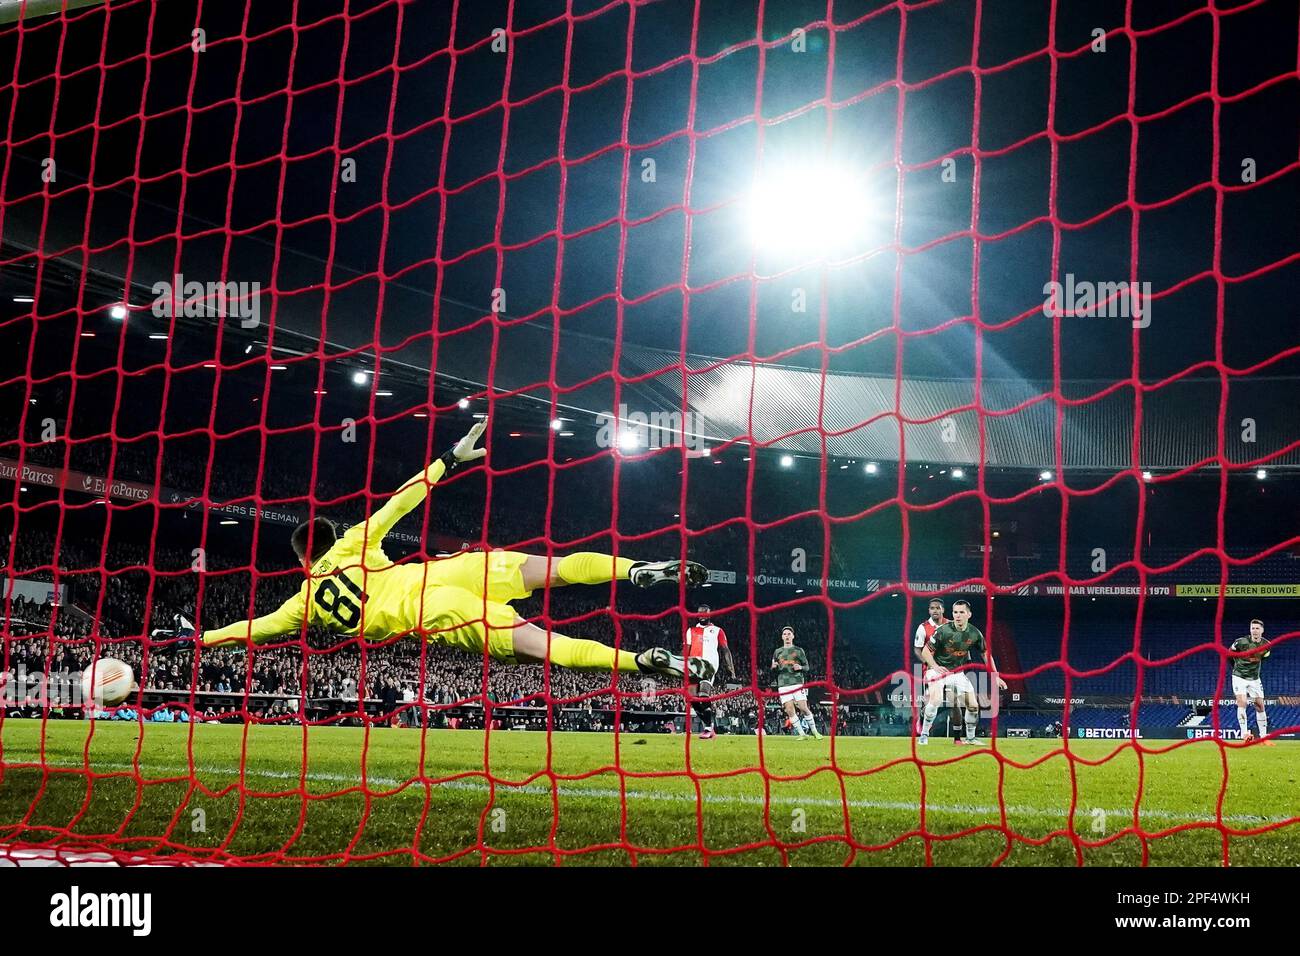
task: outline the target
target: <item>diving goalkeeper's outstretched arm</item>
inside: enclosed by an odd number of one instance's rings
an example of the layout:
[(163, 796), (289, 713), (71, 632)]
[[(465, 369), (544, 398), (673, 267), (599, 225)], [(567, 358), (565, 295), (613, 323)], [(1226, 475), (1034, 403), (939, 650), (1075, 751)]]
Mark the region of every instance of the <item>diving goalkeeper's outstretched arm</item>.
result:
[(486, 457), (487, 449), (475, 447), (487, 427), (486, 419), (475, 424), (464, 437), (438, 459), (410, 480), (391, 496), (382, 508), (367, 520), (349, 530), (364, 534), (367, 545), (380, 543), (398, 521), (425, 500), (432, 486), (451, 473), (459, 466)]

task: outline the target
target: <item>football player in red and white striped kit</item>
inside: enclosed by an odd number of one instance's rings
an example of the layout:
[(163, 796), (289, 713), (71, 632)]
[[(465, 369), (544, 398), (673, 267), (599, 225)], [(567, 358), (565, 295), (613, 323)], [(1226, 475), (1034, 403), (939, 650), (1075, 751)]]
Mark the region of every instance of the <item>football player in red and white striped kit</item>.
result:
[[(949, 622), (945, 614), (945, 604), (940, 598), (933, 598), (928, 604), (928, 617), (917, 626), (914, 636), (914, 658), (924, 666), (921, 651), (930, 641), (935, 631), (941, 626)], [(921, 730), (920, 720), (918, 716), (917, 733)]]
[[(707, 697), (713, 695), (713, 679), (719, 668), (720, 659), (725, 666), (727, 678), (735, 678), (734, 662), (723, 630), (708, 619), (712, 609), (707, 605), (700, 605), (697, 611), (701, 619), (685, 631), (683, 656), (689, 661), (693, 659), (700, 661), (700, 665), (688, 666), (690, 675), (701, 674), (700, 679), (687, 685), (691, 696)], [(699, 739), (713, 739), (716, 735), (714, 730), (715, 708), (710, 700), (692, 700), (691, 706), (701, 719), (702, 728)]]

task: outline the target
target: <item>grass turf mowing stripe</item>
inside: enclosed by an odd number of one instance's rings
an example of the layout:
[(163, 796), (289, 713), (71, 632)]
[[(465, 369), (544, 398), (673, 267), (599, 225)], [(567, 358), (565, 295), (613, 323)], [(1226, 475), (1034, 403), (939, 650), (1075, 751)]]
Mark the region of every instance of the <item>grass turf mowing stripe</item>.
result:
[[(920, 812), (916, 802), (851, 799), (847, 801), (823, 797), (772, 795), (766, 798), (743, 794), (710, 793), (702, 795), (703, 803), (721, 805), (847, 807), (857, 809)], [(669, 791), (587, 787), (564, 783), (558, 785), (559, 795), (563, 797), (618, 800), (622, 795), (628, 799), (693, 804), (698, 800), (693, 792), (676, 793)], [(1003, 809), (1011, 816), (1066, 816), (1068, 807), (996, 806), (927, 803), (927, 813), (947, 813), (965, 815), (996, 815)], [(1283, 815), (1223, 814), (1222, 822), (1255, 826), (1296, 821), (1300, 818)], [(1213, 822), (1213, 818), (1152, 808), (1140, 810), (1140, 817), (1178, 822)], [(465, 780), (430, 781), (435, 789), (487, 793), (491, 788), (488, 783)], [(496, 790), (514, 794), (549, 796), (553, 788), (542, 784), (514, 784), (496, 781)], [(298, 780), (303, 775), (298, 771), (245, 767), (242, 776), (281, 780)], [(357, 786), (361, 781), (360, 776), (309, 770), (308, 779)], [(366, 782), (379, 787), (393, 788), (408, 784), (423, 784), (418, 777), (400, 779), (367, 773)], [(164, 777), (188, 777), (191, 769), (186, 765), (163, 765), (150, 763), (146, 769)], [(240, 777), (240, 767), (209, 764), (195, 765), (194, 773)], [(134, 765), (129, 763), (97, 761), (91, 772), (134, 772)], [(1122, 819), (1132, 818), (1133, 807), (1118, 809), (1102, 808), (1103, 813)], [(8, 764), (9, 769), (41, 769), (41, 764)], [(1076, 806), (1076, 818), (1096, 811), (1093, 807)], [(58, 769), (72, 772), (85, 770), (85, 766), (66, 766)], [(44, 767), (56, 766), (47, 762)]]

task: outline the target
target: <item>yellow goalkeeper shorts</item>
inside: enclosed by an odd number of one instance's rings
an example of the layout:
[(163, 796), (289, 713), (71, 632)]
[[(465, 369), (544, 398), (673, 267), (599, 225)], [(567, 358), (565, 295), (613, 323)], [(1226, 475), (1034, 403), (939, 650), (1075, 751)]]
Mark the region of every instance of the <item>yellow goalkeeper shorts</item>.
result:
[(459, 588), (494, 602), (502, 603), (529, 597), (533, 592), (524, 587), (522, 567), (528, 555), (522, 553), (502, 550), (487, 552), (469, 552), (425, 563), (427, 586), (439, 585)]
[(515, 664), (512, 632), (518, 615), (510, 605), (496, 602), (463, 588), (451, 586), (431, 585), (424, 591), (422, 627), (427, 641), (457, 648), (481, 656), (486, 643), (491, 658)]

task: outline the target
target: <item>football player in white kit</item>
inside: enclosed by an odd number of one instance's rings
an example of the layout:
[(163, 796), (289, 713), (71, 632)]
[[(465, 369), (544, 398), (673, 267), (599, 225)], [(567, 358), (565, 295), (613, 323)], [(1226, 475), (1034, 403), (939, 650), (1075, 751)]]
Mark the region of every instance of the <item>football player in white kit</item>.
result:
[[(707, 605), (700, 605), (698, 609), (700, 619), (685, 631), (683, 656), (689, 661), (693, 659), (701, 662), (693, 667), (688, 664), (690, 675), (701, 675), (699, 680), (687, 684), (690, 697), (707, 698), (713, 694), (713, 679), (719, 669), (720, 662), (725, 665), (726, 677), (735, 679), (734, 663), (724, 631), (710, 620), (711, 608)], [(711, 701), (704, 699), (691, 699), (691, 706), (700, 718), (702, 727), (699, 739), (713, 739), (716, 735), (714, 730), (715, 708)]]

